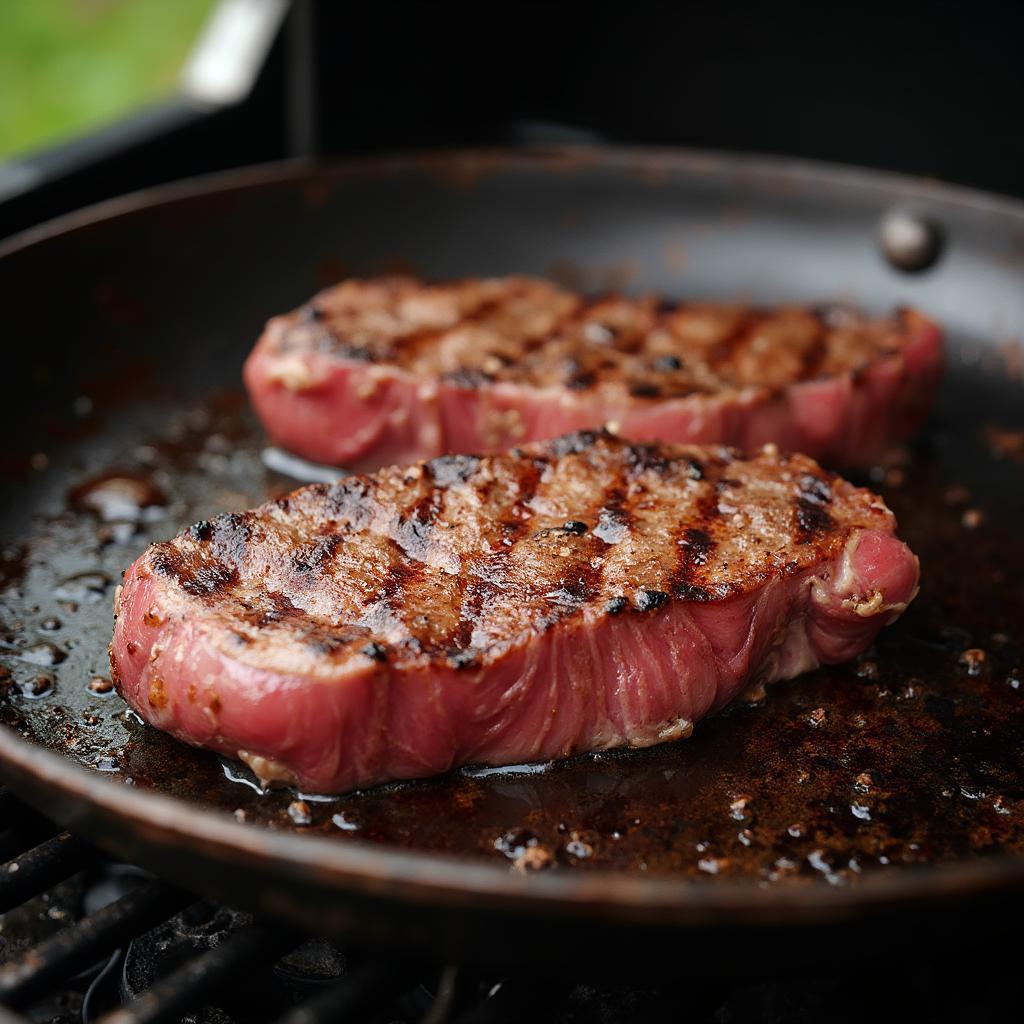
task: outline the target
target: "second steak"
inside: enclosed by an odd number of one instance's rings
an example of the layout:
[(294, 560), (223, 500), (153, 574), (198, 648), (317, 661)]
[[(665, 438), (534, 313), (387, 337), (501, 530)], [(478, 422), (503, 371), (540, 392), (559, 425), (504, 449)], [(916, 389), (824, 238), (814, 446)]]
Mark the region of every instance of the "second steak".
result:
[(245, 379), (254, 407), (275, 443), (312, 461), (365, 469), (465, 451), (490, 451), (613, 423), (630, 439), (729, 444), (750, 450), (770, 441), (834, 465), (864, 465), (914, 428), (928, 410), (942, 364), (939, 328), (909, 309), (875, 321), (844, 310), (756, 309), (731, 304), (665, 303), (653, 297), (587, 299), (535, 278), (513, 277), (429, 285), (410, 278), (352, 279), (323, 292), (302, 310), (272, 319), (245, 366)]

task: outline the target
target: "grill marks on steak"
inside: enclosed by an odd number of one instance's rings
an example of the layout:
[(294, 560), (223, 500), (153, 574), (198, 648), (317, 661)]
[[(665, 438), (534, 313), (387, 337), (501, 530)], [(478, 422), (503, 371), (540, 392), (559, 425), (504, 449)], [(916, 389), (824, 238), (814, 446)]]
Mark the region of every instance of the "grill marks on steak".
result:
[(143, 717), (187, 740), (236, 756), (242, 750), (310, 788), (333, 791), (390, 778), (428, 774), (472, 759), (503, 763), (603, 746), (654, 742), (670, 720), (690, 721), (727, 701), (753, 677), (777, 678), (856, 653), (908, 600), (916, 583), (916, 561), (893, 536), (893, 517), (880, 500), (798, 455), (782, 456), (772, 446), (746, 459), (728, 448), (634, 445), (602, 432), (580, 432), (549, 443), (491, 457), (455, 456), (300, 490), (248, 513), (217, 516), (149, 549), (127, 572), (111, 654), (121, 692)]
[(939, 368), (941, 344), (938, 328), (909, 309), (875, 321), (848, 311), (783, 307), (767, 311), (734, 304), (668, 303), (653, 297), (584, 297), (531, 277), (510, 277), (428, 285), (408, 277), (346, 281), (318, 295), (307, 310), (272, 319), (247, 363), (244, 375), (255, 407), (276, 442), (315, 461), (371, 466), (425, 458), (448, 451), (492, 451), (614, 421), (631, 438), (736, 444), (748, 450), (770, 441), (838, 462), (862, 462), (914, 426), (929, 403)]
[[(267, 626), (299, 637), (309, 627), (318, 651), (323, 628), (341, 621), (352, 631), (349, 644), (336, 646), (330, 657), (350, 658), (369, 637), (384, 644), (399, 663), (444, 655), (458, 659), (471, 647), (476, 663), (499, 656), (503, 644), (523, 630), (546, 629), (565, 617), (621, 597), (636, 611), (654, 610), (672, 596), (704, 602), (744, 593), (761, 583), (768, 569), (792, 574), (823, 555), (820, 547), (839, 542), (828, 508), (832, 503), (830, 478), (806, 458), (768, 453), (740, 462), (730, 449), (680, 450), (624, 443), (606, 434), (585, 432), (557, 440), (549, 449), (486, 459), (446, 458), (335, 484), (315, 484), (254, 512), (216, 517), (201, 540), (191, 531), (151, 550), (151, 569), (219, 613), (237, 614), (251, 644), (267, 643)], [(888, 522), (888, 513), (849, 486), (841, 499), (847, 523), (869, 528)], [(267, 597), (294, 609), (288, 616), (265, 606)]]
[(608, 389), (643, 398), (677, 397), (753, 386), (779, 388), (819, 376), (855, 371), (881, 356), (896, 353), (905, 343), (906, 325), (900, 312), (887, 320), (869, 321), (849, 313), (838, 322), (825, 311), (788, 307), (768, 311), (730, 304), (670, 303), (650, 296), (636, 299), (614, 296), (586, 297), (564, 291), (546, 281), (525, 277), (467, 280), (430, 286), (408, 277), (347, 281), (320, 294), (311, 304), (318, 314), (313, 322), (301, 312), (277, 320), (270, 349), (283, 356), (315, 351), (400, 368), (422, 379), (438, 378), (468, 389), (502, 382), (539, 388)]

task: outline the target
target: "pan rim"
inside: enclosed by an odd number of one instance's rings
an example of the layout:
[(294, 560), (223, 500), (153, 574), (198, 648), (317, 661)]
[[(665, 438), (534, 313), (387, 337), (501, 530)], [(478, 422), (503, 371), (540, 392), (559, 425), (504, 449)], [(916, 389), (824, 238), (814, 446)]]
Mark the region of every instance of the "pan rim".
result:
[[(736, 922), (795, 925), (844, 916), (862, 916), (927, 900), (932, 904), (1024, 886), (1024, 859), (1003, 857), (903, 867), (866, 876), (853, 886), (760, 886), (749, 880), (650, 877), (607, 870), (516, 875), (505, 867), (447, 854), (400, 850), (354, 838), (345, 842), (245, 825), (225, 814), (160, 793), (133, 789), (22, 738), (11, 728), (0, 728), (0, 763), (14, 775), (14, 789), (39, 787), (158, 835), (165, 846), (199, 844), (210, 854), (314, 873), (333, 888), (397, 902), (503, 908), (529, 914), (563, 911), (618, 921), (642, 914), (644, 921), (669, 925)], [(931, 202), (1024, 223), (1024, 201), (889, 172), (782, 157), (649, 147), (545, 146), (444, 151), (324, 161), (290, 160), (202, 176), (134, 192), (66, 214), (0, 242), (0, 260), (89, 226), (147, 210), (227, 192), (335, 178), (472, 169), (610, 167), (638, 171), (655, 168), (714, 177), (732, 176), (758, 184), (795, 182), (888, 197), (889, 201)]]
[(603, 166), (645, 170), (654, 177), (663, 171), (688, 172), (713, 177), (722, 175), (835, 187), (867, 193), (889, 193), (892, 202), (935, 202), (1001, 218), (1007, 217), (1024, 222), (1024, 200), (936, 179), (842, 163), (765, 154), (703, 149), (617, 145), (567, 144), (464, 148), (390, 153), (331, 159), (291, 158), (198, 175), (125, 193), (52, 218), (0, 240), (0, 260), (82, 228), (154, 208), (226, 192), (247, 190), (317, 178), (353, 178), (419, 171), (466, 174), (526, 166), (576, 168)]

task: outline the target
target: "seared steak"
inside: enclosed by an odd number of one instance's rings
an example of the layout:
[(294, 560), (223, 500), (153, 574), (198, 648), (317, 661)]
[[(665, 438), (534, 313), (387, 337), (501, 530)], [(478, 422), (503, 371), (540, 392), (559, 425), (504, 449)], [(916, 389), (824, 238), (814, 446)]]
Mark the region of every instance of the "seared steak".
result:
[(652, 297), (586, 299), (538, 279), (513, 277), (430, 285), (408, 278), (350, 280), (322, 293), (300, 311), (272, 319), (245, 366), (245, 379), (255, 409), (275, 443), (315, 462), (369, 468), (463, 451), (493, 451), (611, 422), (632, 439), (731, 444), (749, 450), (771, 441), (836, 465), (865, 464), (918, 424), (929, 406), (941, 363), (939, 328), (909, 309), (873, 321), (848, 311), (788, 307), (767, 311), (726, 304), (669, 304)]
[(244, 760), (264, 780), (286, 780), (310, 791), (335, 792), (388, 780), (425, 776), (465, 763), (510, 764), (623, 745), (644, 746), (688, 736), (694, 722), (734, 698), (741, 690), (855, 656), (913, 599), (918, 581), (917, 559), (894, 535), (894, 517), (878, 497), (825, 471), (804, 455), (780, 455), (773, 445), (748, 458), (726, 448), (631, 444), (606, 433), (582, 432), (492, 457), (453, 456), (303, 489), (254, 510), (199, 522), (171, 541), (151, 546), (129, 569), (118, 597), (111, 657), (113, 677), (124, 698), (144, 719), (186, 741)]

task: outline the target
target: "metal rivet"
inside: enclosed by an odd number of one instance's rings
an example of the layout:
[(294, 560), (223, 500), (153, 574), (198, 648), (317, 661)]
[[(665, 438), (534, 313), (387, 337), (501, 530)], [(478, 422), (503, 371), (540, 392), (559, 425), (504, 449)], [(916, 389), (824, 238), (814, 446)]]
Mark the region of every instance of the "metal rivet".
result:
[(896, 208), (884, 214), (879, 226), (879, 240), (882, 251), (888, 261), (893, 267), (906, 272), (920, 272), (934, 265), (941, 254), (944, 246), (944, 232), (938, 223), (919, 211), (905, 208)]

